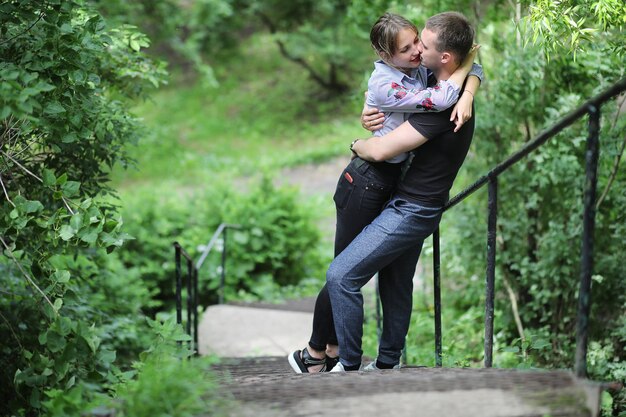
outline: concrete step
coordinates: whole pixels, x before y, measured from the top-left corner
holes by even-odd
[[[585,417],[598,415],[601,384],[578,379],[570,371],[525,371],[506,369],[412,368],[374,372],[329,373],[305,375],[293,373],[284,356],[276,357],[240,358],[226,359],[214,369],[223,381],[223,387],[230,392],[238,404],[232,415],[240,417],[256,416],[265,417],[359,416],[368,417],[394,416],[447,417],[541,417],[552,416]]]

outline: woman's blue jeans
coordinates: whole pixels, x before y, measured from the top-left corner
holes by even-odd
[[[379,270],[379,289],[383,311],[383,330],[379,347],[378,360],[388,364],[398,364],[409,327],[412,305],[413,278],[418,258],[424,241],[438,226],[442,213],[442,209],[422,206],[400,196],[393,196],[380,215],[357,236],[332,262],[327,272],[327,285],[330,296],[335,327],[340,349],[340,360],[344,366],[355,366],[361,364],[363,325],[363,300],[361,289]]]

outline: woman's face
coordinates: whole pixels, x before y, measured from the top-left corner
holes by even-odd
[[[396,40],[396,52],[391,58],[389,63],[395,67],[405,69],[411,69],[416,68],[420,65],[421,61],[420,55],[418,50],[419,38],[418,34],[410,28],[404,28],[399,33]]]

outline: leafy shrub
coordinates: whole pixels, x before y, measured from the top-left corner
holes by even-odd
[[[496,317],[496,332],[502,335],[501,346],[509,346],[511,356],[501,362],[508,366],[517,364],[545,367],[573,367],[574,357],[582,230],[583,195],[585,180],[585,145],[588,134],[587,119],[583,118],[560,133],[499,177],[496,291],[496,308],[503,314]],[[623,76],[619,58],[611,55],[600,65],[593,64],[603,56],[604,43],[579,54],[577,63],[564,53],[550,61],[545,60],[540,50],[513,48],[514,39],[498,33],[502,59],[492,69],[491,85],[478,109],[475,156],[469,159],[466,169],[481,175],[562,118],[570,111]],[[612,100],[602,106],[596,223],[589,332],[591,350],[588,363],[594,362],[592,376],[601,380],[613,378],[614,370],[623,368],[626,361],[625,343],[614,336],[616,329],[623,328],[623,309],[626,302],[626,282],[623,278],[624,216],[626,173],[623,168],[624,118],[618,113],[616,100]],[[469,274],[484,277],[487,193],[481,192],[451,210],[444,221],[458,233],[450,233],[452,243],[442,250],[442,256],[461,281]],[[464,304],[483,302],[482,279],[473,285],[467,285]],[[518,301],[518,316],[525,330],[523,343],[513,317],[510,296],[505,289],[505,281]]]
[[[128,271],[139,274],[148,287],[158,291],[157,299],[170,305],[174,300],[174,250],[172,244],[176,240],[196,259],[220,223],[237,224],[239,229],[227,229],[227,244],[226,283],[227,298],[235,298],[240,291],[260,296],[270,287],[298,284],[301,279],[313,276],[322,276],[322,261],[318,251],[319,233],[314,224],[314,216],[308,206],[297,201],[298,192],[290,188],[273,186],[269,179],[265,178],[258,183],[248,183],[249,192],[239,193],[220,185],[195,195],[166,195],[166,193],[142,192],[124,198],[124,217],[127,223],[126,230],[136,238],[117,253]],[[216,302],[220,273],[220,260],[224,242],[220,243],[205,262],[199,277],[201,303],[212,303]]]
[[[134,363],[133,370],[119,375],[118,382],[108,385],[108,392],[97,392],[82,382],[68,390],[53,389],[46,392],[47,399],[43,405],[49,417],[78,417],[90,413],[112,413],[121,417],[198,416],[211,410],[211,415],[225,416],[229,401],[222,397],[209,366],[216,361],[212,357],[190,358],[191,352],[182,343],[190,339],[173,319],[167,319],[162,322],[148,320],[150,327],[144,332],[153,338],[148,344],[149,348],[139,355],[140,360]]]
[[[100,271],[105,251],[112,251],[129,237],[120,230],[121,225],[113,207],[103,202],[101,197],[111,191],[107,185],[109,169],[117,162],[127,162],[122,146],[136,141],[140,135],[139,123],[128,111],[130,99],[145,96],[147,89],[162,83],[165,73],[159,64],[146,58],[138,49],[148,44],[145,36],[128,28],[112,28],[83,1],[41,1],[3,1],[0,22],[2,37],[0,44],[0,179],[2,191],[0,203],[0,289],[0,336],[9,341],[0,351],[0,414],[38,415],[47,390],[70,390],[74,385],[100,386],[116,380],[115,353],[111,348],[117,343],[94,325],[111,323],[112,303],[105,299],[110,294],[130,303],[118,309],[131,321],[142,316],[135,308],[149,301],[142,290],[128,280],[129,293],[120,290],[120,281],[102,283]],[[84,299],[102,291],[93,301]]]

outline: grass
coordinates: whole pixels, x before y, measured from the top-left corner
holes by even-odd
[[[300,68],[283,60],[271,41],[263,36],[254,36],[245,56],[229,56],[214,69],[220,83],[218,87],[188,85],[178,82],[154,94],[151,101],[138,104],[134,111],[144,122],[147,128],[147,136],[136,148],[130,149],[131,156],[136,160],[138,169],[118,169],[113,173],[114,187],[123,192],[139,185],[150,186],[166,183],[176,186],[205,186],[213,181],[230,181],[236,177],[253,175],[303,163],[324,161],[334,156],[346,154],[346,148],[353,138],[364,133],[358,122],[360,103],[358,98],[341,101],[321,98],[311,81],[304,77]]]

